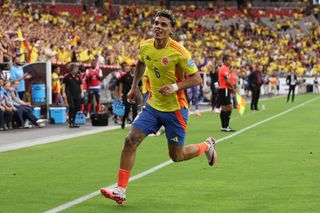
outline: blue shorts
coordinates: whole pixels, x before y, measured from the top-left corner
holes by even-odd
[[[162,112],[157,110],[153,108],[147,103],[143,109],[143,111],[137,116],[132,125],[140,129],[146,136],[152,133],[156,133],[162,125],[166,128],[165,129],[167,139],[167,143],[179,146],[183,146],[185,141],[186,131],[188,116],[188,109],[183,108],[174,112]]]

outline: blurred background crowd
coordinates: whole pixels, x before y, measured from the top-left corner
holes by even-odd
[[[100,65],[119,65],[123,62],[131,64],[137,59],[139,41],[152,37],[152,19],[157,11],[165,5],[158,5],[148,4],[144,5],[138,4],[117,4],[107,1],[100,7],[88,4],[69,6],[46,4],[33,4],[28,1],[22,1],[0,0],[0,9],[0,61],[10,61],[15,56],[20,56],[21,61],[32,62],[44,60],[50,60],[54,63],[80,62],[87,63],[94,59],[98,59]],[[177,30],[174,37],[193,54],[195,61],[199,64],[209,58],[210,63],[219,62],[223,53],[228,52],[233,55],[233,66],[239,68],[257,63],[261,63],[269,74],[276,72],[280,73],[295,69],[299,75],[303,75],[320,71],[318,59],[320,55],[320,34],[319,21],[315,18],[319,13],[319,5],[308,11],[308,0],[292,1],[289,8],[284,7],[262,9],[258,7],[253,7],[252,1],[247,1],[241,8],[224,6],[222,1],[211,1],[198,6],[195,2],[175,6],[171,6],[177,19]],[[207,71],[211,67],[203,66],[203,71]],[[21,41],[25,41],[25,45],[21,45]]]

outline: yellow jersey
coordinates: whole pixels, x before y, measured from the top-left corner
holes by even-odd
[[[181,45],[177,42],[169,38],[169,40],[165,47],[161,49],[156,49],[154,46],[154,39],[150,39],[145,41],[140,44],[139,60],[145,64],[146,68],[146,72],[145,72],[148,77],[150,84],[150,95],[148,100],[148,104],[152,107],[160,111],[167,112],[171,112],[176,111],[184,107],[187,108],[188,106],[186,96],[184,90],[179,90],[167,96],[162,95],[158,90],[163,86],[169,84],[173,84],[181,81],[185,79],[185,75],[193,75],[198,71],[196,66],[191,57],[190,53]]]

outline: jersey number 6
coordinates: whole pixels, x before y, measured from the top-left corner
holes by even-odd
[[[154,68],[154,69],[156,77],[159,78],[160,78],[160,74],[157,67]]]

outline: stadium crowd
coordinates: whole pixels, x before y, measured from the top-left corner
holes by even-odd
[[[304,8],[296,9],[287,9],[285,13],[279,13],[280,9],[261,10],[251,8],[250,4],[242,10],[231,8],[223,7],[209,3],[207,8],[198,8],[194,5],[183,5],[173,9],[177,23],[177,30],[173,37],[191,52],[197,65],[202,72],[209,73],[215,72],[222,59],[223,54],[229,54],[232,58],[231,67],[240,79],[244,79],[243,83],[245,88],[246,77],[260,65],[262,65],[263,79],[266,86],[265,91],[269,91],[269,86],[275,94],[277,77],[284,76],[292,70],[300,76],[307,75],[316,75],[320,70],[320,25],[311,21],[304,22],[304,29],[301,25],[301,21],[307,16]],[[138,52],[138,45],[143,40],[152,37],[152,19],[159,7],[150,5],[136,6],[116,5],[106,2],[103,8],[92,7],[82,10],[81,14],[76,15],[66,12],[56,13],[51,6],[24,4],[15,4],[8,0],[0,0],[0,62],[13,62],[17,56],[21,62],[31,63],[37,61],[50,60],[54,65],[67,64],[72,62],[88,64],[94,61],[97,66],[112,65],[119,66],[125,64],[131,65],[136,63]],[[270,26],[262,23],[262,18],[267,18]],[[313,13],[319,13],[319,8],[315,8]]]

